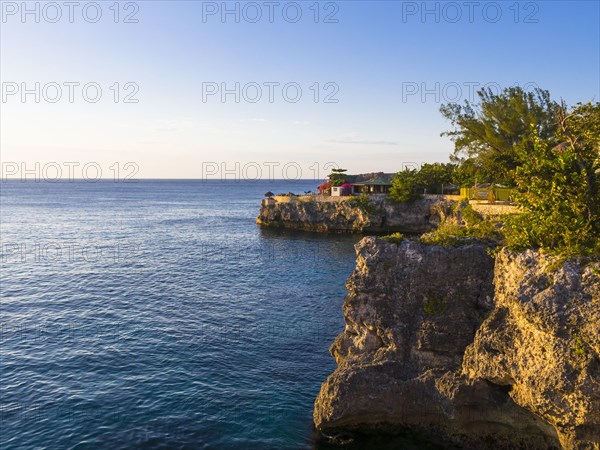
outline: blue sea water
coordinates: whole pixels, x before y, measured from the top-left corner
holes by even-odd
[[[278,449],[315,447],[311,408],[321,384],[336,366],[327,349],[343,327],[342,305],[345,281],[353,269],[355,237],[261,229],[254,223],[264,191],[283,192],[314,189],[315,182],[246,182],[141,180],[132,182],[64,182],[2,181],[0,198],[2,258],[0,324],[0,448],[114,449],[125,448],[161,448]]]

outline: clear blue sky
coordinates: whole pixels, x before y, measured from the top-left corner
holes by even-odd
[[[239,23],[233,13],[221,18],[222,2],[121,2],[117,24],[111,2],[99,2],[103,16],[94,24],[94,8],[75,10],[70,24],[68,7],[60,1],[62,17],[54,24],[56,11],[40,2],[39,24],[34,13],[21,17],[21,2],[2,2],[0,73],[5,96],[1,105],[1,149],[4,162],[96,162],[105,170],[113,163],[136,162],[141,178],[202,178],[206,161],[235,167],[235,163],[298,162],[306,179],[315,175],[307,167],[334,162],[355,172],[376,170],[397,171],[403,163],[446,161],[453,143],[438,135],[449,127],[438,112],[445,100],[467,99],[470,86],[538,85],[570,103],[600,99],[600,10],[598,1],[476,2],[469,11],[469,2],[342,1],[338,2],[298,2],[303,16],[293,24],[298,8],[289,2],[275,2],[272,24],[268,2],[239,2]],[[230,93],[223,102],[220,95],[209,95],[203,102],[203,91],[223,84],[232,89],[240,82],[240,103]],[[97,104],[84,100],[80,87],[92,81],[103,89]],[[295,82],[303,91],[297,104],[285,99],[280,86]],[[23,100],[19,92],[8,95],[15,86],[34,88],[40,82],[40,104],[31,93]],[[123,95],[134,91],[123,87],[129,81],[139,86],[138,103],[123,103]],[[80,83],[70,104],[64,82]],[[54,104],[48,101],[56,93],[51,83],[62,85],[62,98]],[[249,102],[256,94],[253,82],[261,86],[263,98],[255,103]],[[271,104],[265,82],[278,83]],[[324,103],[324,97],[338,88],[337,103]],[[114,103],[114,83],[119,82],[120,101]],[[138,23],[122,23],[129,12]],[[315,83],[319,83],[319,102],[314,102]],[[258,5],[263,16],[253,24]],[[432,91],[423,98],[420,91],[423,87]],[[338,23],[324,23],[327,14]],[[234,10],[237,2],[228,2],[228,8]],[[37,2],[27,4],[34,11]]]

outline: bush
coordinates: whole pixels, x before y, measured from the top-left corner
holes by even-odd
[[[414,169],[405,169],[405,170],[397,173],[392,181],[389,197],[394,201],[405,203],[410,203],[420,198],[422,189],[419,183],[417,174],[418,172]]]
[[[390,189],[390,198],[395,201],[409,203],[421,197],[423,192],[430,194],[443,194],[442,190],[443,186],[451,184],[453,180],[453,175],[456,165],[449,163],[434,163],[432,164],[423,164],[419,170],[413,169],[407,169],[397,173],[392,181],[392,186]]]
[[[551,141],[541,138],[535,129],[531,129],[532,149],[518,148],[524,163],[516,169],[517,192],[516,199],[526,212],[508,219],[506,225],[507,244],[513,249],[540,248],[569,257],[578,255],[591,256],[600,255],[600,159],[597,154],[600,143],[600,103],[579,105],[568,114],[563,104],[557,117],[558,137],[562,143],[555,147]]]
[[[459,205],[455,211],[460,212],[462,216],[462,219],[467,227],[473,227],[480,224],[484,221],[483,217],[477,212],[473,208],[470,204],[457,204]]]
[[[389,235],[383,236],[381,238],[391,243],[397,244],[397,245],[401,244],[404,239],[404,235],[401,233],[397,232]]]
[[[453,173],[456,168],[455,164],[447,163],[434,163],[432,164],[423,164],[417,174],[417,179],[420,191],[424,190],[429,194],[443,194],[442,187],[453,183]]]
[[[371,198],[366,194],[363,193],[359,196],[352,196],[349,200],[349,204],[354,207],[361,208],[368,216],[373,215],[378,212],[378,208],[371,202]]]
[[[500,227],[501,223],[497,220],[486,220],[469,205],[464,203],[459,203],[453,210],[455,217],[451,217],[447,219],[435,230],[429,233],[422,235],[420,240],[425,244],[447,246],[457,246],[477,240],[495,244],[499,244],[503,242],[504,237]]]
[[[421,242],[429,245],[437,245],[449,247],[455,247],[461,245],[468,237],[465,226],[464,228],[457,224],[443,223],[436,230],[422,235],[420,239]]]

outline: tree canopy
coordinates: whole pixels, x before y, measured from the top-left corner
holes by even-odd
[[[524,207],[525,213],[507,218],[505,233],[508,245],[516,249],[539,247],[569,255],[600,255],[600,103],[577,104],[570,112],[564,104],[559,107],[555,118],[557,131],[555,137],[543,139],[533,125],[530,130],[531,149],[524,145],[515,146],[519,159],[524,162],[514,171],[517,185],[517,203]]]
[[[341,186],[342,184],[346,183],[347,179],[347,174],[346,176],[347,169],[344,169],[338,168],[336,169],[332,169],[332,171],[329,175],[328,177],[330,181],[332,186]]]
[[[456,166],[450,163],[434,163],[432,164],[423,164],[419,170],[413,169],[407,169],[397,173],[392,181],[392,186],[390,189],[390,195],[392,199],[401,202],[410,202],[420,197],[422,193],[435,194],[441,194],[444,185],[449,185],[453,183],[453,177]]]
[[[497,94],[493,93],[491,89],[478,90],[479,103],[472,103],[466,100],[464,105],[453,103],[443,105],[440,109],[443,116],[450,121],[453,129],[441,134],[451,138],[455,147],[451,160],[461,166],[466,163],[467,169],[463,174],[468,182],[492,182],[515,185],[515,168],[523,162],[516,150],[517,146],[531,149],[533,145],[531,130],[532,125],[540,139],[547,140],[554,139],[557,129],[555,118],[559,105],[551,99],[548,91],[537,88],[532,91],[526,91],[519,87],[510,87]]]
[[[449,163],[437,163],[429,164],[427,163],[422,165],[417,174],[417,180],[422,192],[425,192],[429,194],[442,194],[443,186],[453,184],[453,178],[456,165]]]
[[[398,172],[392,180],[392,184],[389,195],[392,200],[399,202],[411,202],[419,198],[421,194],[417,176],[418,173],[416,169],[410,169],[406,168],[405,170]]]

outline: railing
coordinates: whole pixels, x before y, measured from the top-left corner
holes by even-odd
[[[491,188],[460,188],[460,197],[472,200],[485,200],[493,202],[495,201],[510,202],[514,201],[514,189],[495,187]]]

